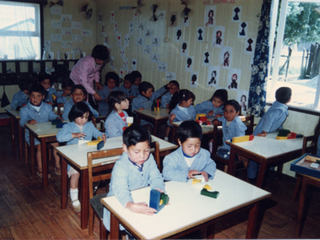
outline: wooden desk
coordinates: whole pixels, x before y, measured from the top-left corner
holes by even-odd
[[[67,188],[68,184],[67,173],[67,164],[71,165],[75,169],[80,173],[80,190],[81,212],[81,228],[83,229],[87,228],[88,217],[89,191],[88,181],[87,156],[87,152],[97,151],[96,146],[91,146],[74,144],[74,145],[61,146],[56,148],[58,152],[62,157],[61,166],[61,208],[66,210],[67,206],[67,194],[68,196]],[[121,156],[115,156],[117,157],[112,157],[95,160],[94,169],[95,173],[103,170],[112,169],[116,161]],[[152,141],[156,141],[159,142],[160,152],[160,156],[165,156],[178,147],[178,146],[163,140],[152,135]],[[118,136],[120,137],[107,138],[105,145],[101,150],[118,148],[122,146],[123,142],[122,140],[122,136]]]
[[[157,136],[158,130],[159,125],[167,122],[167,121],[169,117],[169,109],[165,108],[160,108],[160,111],[151,111],[151,109],[135,110],[136,116],[136,120],[137,124],[140,124],[141,119],[143,119],[149,122],[153,123],[154,126],[153,131],[153,135]]]
[[[296,139],[280,140],[276,140],[277,132],[275,133],[269,133],[267,137],[263,137],[255,136],[253,140],[245,142],[237,143],[232,143],[228,141],[226,143],[231,146],[230,156],[229,160],[228,171],[231,175],[235,175],[235,157],[237,153],[248,158],[256,162],[260,163],[260,167],[258,173],[256,185],[259,187],[262,187],[267,166],[276,166],[292,160],[302,155],[303,138]]]
[[[16,152],[15,149],[16,148],[16,144],[15,139],[18,138],[19,152],[19,157],[21,161],[23,158],[23,130],[21,126],[20,125],[20,111],[18,111],[10,109],[5,109],[9,116],[10,116],[11,134],[12,151],[15,155]],[[18,131],[18,136],[16,136],[16,133],[15,129],[19,130]]]
[[[215,199],[200,195],[201,189],[192,185],[192,179],[186,183],[170,181],[165,183],[165,189],[170,198],[170,204],[166,206],[159,212],[152,216],[134,213],[122,206],[115,196],[103,198],[101,201],[110,212],[111,221],[110,224],[110,239],[119,239],[119,222],[136,238],[141,239],[152,239],[175,238],[181,237],[185,234],[200,228],[211,225],[223,218],[228,217],[240,211],[250,209],[246,238],[256,238],[258,234],[256,227],[256,222],[258,211],[260,201],[270,196],[270,193],[236,178],[221,171],[217,170],[215,178],[209,181],[212,185],[214,190],[219,191],[220,195]],[[139,189],[131,192],[135,202],[144,202],[149,203],[150,187]],[[214,236],[210,236],[206,238],[211,238]]]

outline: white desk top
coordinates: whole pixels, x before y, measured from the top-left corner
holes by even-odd
[[[214,132],[213,131],[213,125],[201,125],[202,129],[202,134],[206,134]],[[184,121],[180,121],[178,122],[174,122],[171,124],[177,127],[181,126],[179,125]],[[218,128],[217,126],[218,130],[222,130],[222,126],[218,126]]]
[[[20,119],[20,111],[15,110],[7,108],[5,110],[13,116],[18,119]]]
[[[26,127],[31,131],[37,135],[37,137],[41,138],[42,137],[47,137],[56,136],[57,134],[61,129],[62,128],[56,128],[56,125],[52,125],[51,122],[46,122],[42,123],[39,123],[31,125],[32,124],[26,124]]]
[[[87,169],[87,152],[97,151],[97,146],[89,146],[85,144],[80,145],[76,144],[71,145],[56,147],[57,151],[61,154],[67,159],[74,164],[80,169]],[[117,136],[119,137],[108,138],[104,146],[101,150],[113,149],[122,147],[123,142],[122,140],[122,136]],[[160,152],[163,151],[177,148],[177,145],[170,143],[152,135],[152,141],[157,141],[159,144]],[[111,163],[119,159],[119,156],[113,156],[115,157],[102,158],[94,161],[94,166]]]
[[[293,139],[281,140],[277,140],[276,137],[278,133],[276,132],[274,133],[270,133],[265,137],[254,136],[254,140],[245,142],[237,143],[231,143],[227,141],[227,144],[233,146],[233,145],[244,149],[251,152],[259,155],[266,158],[270,158],[279,155],[289,152],[297,150],[302,149],[303,142],[303,138]]]
[[[160,212],[154,215],[150,216],[134,213],[123,207],[115,197],[102,198],[102,203],[106,206],[111,207],[118,217],[127,223],[135,233],[138,233],[142,239],[147,239],[164,238],[180,232],[194,226],[201,225],[202,221],[214,219],[218,217],[240,208],[256,202],[270,196],[270,193],[245,182],[221,171],[217,170],[214,180],[210,181],[214,191],[221,192],[217,199],[212,198],[200,195],[201,188],[198,188],[192,185],[192,180],[186,183],[178,182],[166,182],[166,192],[170,198],[169,205],[165,206]],[[135,202],[145,202],[149,204],[150,187],[132,191],[132,196]]]
[[[151,111],[151,109],[135,110],[135,112],[140,114],[145,115],[149,117],[153,118],[157,120],[158,119],[168,118],[169,116],[169,109],[165,108],[160,108],[160,111]]]

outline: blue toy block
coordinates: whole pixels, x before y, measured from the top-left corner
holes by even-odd
[[[55,120],[51,120],[51,124],[53,125],[57,125],[58,123],[62,123],[62,120],[60,119],[53,119]]]
[[[150,192],[150,202],[149,207],[156,209],[157,211],[156,213],[160,211],[169,201],[169,199],[168,195],[157,190],[153,189]]]
[[[97,144],[97,150],[99,150],[104,147],[104,141],[103,140],[101,141]]]
[[[56,128],[62,128],[64,124],[65,125],[67,123],[61,122],[56,124]]]

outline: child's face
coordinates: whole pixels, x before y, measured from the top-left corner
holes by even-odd
[[[29,91],[30,90],[26,89],[22,91],[27,95],[29,95]]]
[[[180,105],[182,107],[186,107],[186,108],[190,107],[193,103],[193,99],[191,98],[186,101],[182,101]]]
[[[169,91],[171,95],[172,95],[180,89],[175,85],[171,85],[173,86],[169,88]]]
[[[227,121],[233,121],[235,118],[236,117],[239,115],[239,110],[237,113],[235,109],[232,105],[226,105],[224,111],[224,116]]]
[[[199,153],[201,146],[201,142],[199,138],[186,138],[188,139],[184,142],[182,144],[179,138],[178,141],[179,144],[182,148],[183,152],[187,155],[191,157],[195,156],[198,152]]]
[[[146,92],[142,91],[142,95],[148,98],[150,98],[151,97],[153,93],[153,89],[151,88],[149,88]]]
[[[50,87],[50,79],[46,79],[42,81],[41,84],[46,90]]]
[[[64,94],[67,96],[69,96],[71,93],[72,87],[67,87],[63,89]]]
[[[138,86],[141,82],[141,78],[136,78],[135,81],[135,85]]]
[[[46,97],[45,96],[38,92],[31,92],[30,97],[29,95],[30,101],[34,106],[38,106],[41,105],[42,100]]]
[[[95,60],[94,58],[95,64],[100,65],[102,65],[104,62],[104,60],[99,59],[95,58]]]
[[[71,96],[74,101],[75,102],[79,102],[84,101],[86,97],[81,89],[75,89],[75,91],[73,92]]]
[[[79,117],[75,119],[75,123],[80,126],[83,126],[88,122],[89,112],[87,112],[81,117]]]
[[[127,153],[130,160],[135,163],[141,165],[146,161],[148,160],[150,153],[150,147],[148,141],[143,141],[145,142],[139,142],[135,145],[131,145],[128,149],[127,146],[124,144],[123,143],[123,148],[126,153]]]
[[[132,84],[131,83],[129,80],[124,79],[124,83],[123,84],[126,89],[130,89]]]
[[[116,108],[121,111],[122,110],[127,110],[129,107],[129,101],[130,100],[126,99],[122,101],[121,102],[120,104],[116,103]]]
[[[107,84],[108,87],[111,91],[116,85],[116,81],[113,79],[108,79]]]
[[[216,108],[220,107],[223,103],[223,102],[220,98],[214,97],[212,101],[213,106]]]

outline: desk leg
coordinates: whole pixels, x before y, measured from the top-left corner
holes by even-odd
[[[118,220],[112,212],[110,212],[110,239],[119,239],[119,222]]]
[[[253,207],[250,209],[248,221],[246,236],[246,239],[250,239],[257,238],[258,236],[258,232],[260,232],[256,229],[257,227],[257,219],[259,207],[260,202],[256,202]]]
[[[46,150],[46,143],[45,138],[41,138],[41,143],[40,141],[41,146],[41,150],[42,166],[42,178],[43,186],[46,187],[48,186],[48,167]]]
[[[259,161],[261,162],[260,167],[257,178],[256,186],[262,188],[263,183],[264,181],[264,177],[266,172],[267,166],[267,161],[265,160],[261,160],[263,161]]]
[[[30,139],[30,152],[32,171],[32,176],[35,177],[36,170],[35,157],[35,152],[34,137],[33,135],[29,133]]]
[[[231,147],[229,161],[228,168],[228,172],[229,174],[234,176],[235,174],[235,161],[236,153],[233,147]]]
[[[14,129],[15,121],[13,117],[10,117],[10,124],[11,132],[11,136],[12,152],[14,156],[15,153],[15,131]]]
[[[23,145],[23,130],[21,126],[20,125],[20,120],[16,121],[18,122],[18,136],[19,152],[19,156],[21,161],[23,158],[23,154],[24,150]]]
[[[81,199],[81,227],[82,229],[86,229],[87,228],[88,220],[88,216],[89,198],[89,191],[88,174],[88,170],[86,169],[82,170],[81,170],[80,174],[81,196],[80,195]]]
[[[299,237],[302,233],[302,231],[306,216],[306,209],[305,199],[307,191],[307,179],[306,177],[302,177],[302,184],[300,194],[298,210],[298,215],[296,224],[295,233],[296,237]]]
[[[137,125],[140,125],[141,119],[139,115],[140,114],[136,114],[136,120],[135,121]]]
[[[68,178],[67,173],[67,164],[64,158],[62,156],[61,158],[61,209],[66,209],[67,207],[67,182]]]
[[[155,136],[159,136],[157,135],[158,131],[159,123],[158,121],[154,121],[153,135]]]
[[[176,142],[174,143],[178,145],[178,143],[176,135],[177,127],[175,126],[173,126],[171,130],[172,130],[172,133],[173,141]]]

